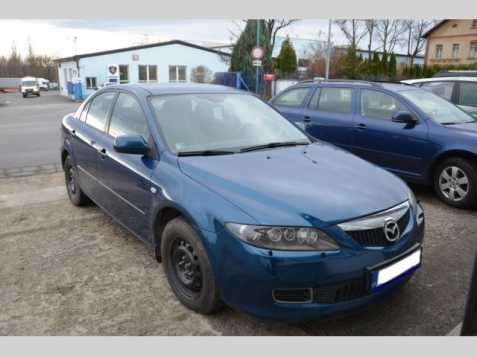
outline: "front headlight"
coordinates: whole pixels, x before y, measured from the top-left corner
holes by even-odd
[[[275,250],[314,251],[335,251],[340,249],[335,241],[325,233],[315,228],[299,227],[288,227],[266,226],[247,225],[232,223],[226,223],[227,229],[240,239],[247,243],[258,247]]]
[[[409,188],[409,201],[416,218],[416,221],[420,226],[424,220],[424,213],[421,207],[418,203],[416,198],[413,192]]]
[[[417,200],[412,190],[410,189],[408,189],[409,202],[411,207],[412,207],[414,213],[418,212],[417,211]]]

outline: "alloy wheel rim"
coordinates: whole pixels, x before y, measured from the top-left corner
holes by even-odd
[[[74,194],[76,193],[76,189],[75,176],[74,168],[71,166],[70,166],[67,172],[68,187],[71,193]]]
[[[182,239],[176,239],[173,245],[171,252],[172,263],[177,280],[186,291],[193,293],[199,293],[202,287],[202,275],[199,260],[193,248],[189,243]]]
[[[458,167],[454,166],[450,166],[445,168],[441,173],[439,177],[439,187],[443,195],[448,199],[452,201],[457,202],[462,200],[468,195],[470,187],[470,183],[468,177],[464,171]]]

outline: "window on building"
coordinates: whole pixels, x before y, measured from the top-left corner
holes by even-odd
[[[186,66],[169,66],[169,81],[172,82],[182,82],[186,81]]]
[[[305,99],[309,92],[310,88],[298,88],[296,89],[292,89],[287,91],[274,100],[274,105],[282,106],[295,107],[301,107]]]
[[[86,88],[89,89],[97,89],[96,81],[96,77],[86,77]]]
[[[430,91],[450,101],[451,100],[455,82],[450,81],[446,81],[444,82],[427,82],[422,84],[422,88]]]
[[[387,120],[391,120],[396,113],[400,111],[406,111],[405,107],[398,101],[393,97],[385,93],[380,92],[371,90],[361,90],[361,116],[377,119]]]
[[[334,113],[351,113],[351,109],[352,91],[350,88],[321,88],[318,94],[314,93],[320,97],[316,100],[318,104],[317,105],[316,110]]]
[[[139,81],[142,82],[153,82],[157,81],[157,66],[155,65],[139,65],[138,67],[139,77]]]
[[[120,83],[128,83],[129,81],[129,66],[127,65],[119,65],[119,75]]]
[[[471,42],[470,46],[469,55],[470,58],[476,58],[477,56],[477,41],[473,41],[475,42]]]
[[[472,22],[472,28],[477,28],[477,19],[473,19]]]
[[[95,97],[92,102],[88,111],[86,121],[87,124],[99,130],[104,131],[105,129],[105,125],[107,120],[107,116],[111,107],[114,98],[117,93],[110,92],[106,92]]]
[[[460,46],[459,44],[453,44],[452,47],[452,57],[455,58],[459,58]]]
[[[149,135],[146,120],[140,105],[135,98],[128,94],[120,93],[116,103],[111,118],[109,129],[109,134],[114,137],[122,135],[141,135],[147,141]]]
[[[435,48],[435,58],[442,58],[443,54],[443,45],[441,44],[437,44]]]
[[[477,83],[467,82],[460,82],[459,101],[459,105],[475,107],[477,107]]]

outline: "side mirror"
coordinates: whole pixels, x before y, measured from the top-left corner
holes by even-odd
[[[138,135],[123,135],[117,137],[114,142],[114,150],[120,153],[140,155],[144,155],[148,153],[149,148],[146,142],[142,136]]]
[[[392,117],[392,121],[398,123],[402,123],[412,126],[416,125],[418,122],[418,121],[411,113],[407,112],[398,112]]]

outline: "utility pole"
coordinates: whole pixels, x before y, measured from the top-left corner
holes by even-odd
[[[331,35],[332,19],[329,19],[328,30],[327,48],[326,63],[326,68],[325,77],[327,81],[329,78],[330,61],[331,55]]]
[[[260,47],[260,19],[257,19],[256,22],[256,46],[257,48]],[[259,66],[256,66],[256,91],[257,95],[259,92],[260,78],[259,80],[260,70]]]
[[[73,40],[74,48],[74,55],[78,54],[77,53],[77,36],[74,36]]]

